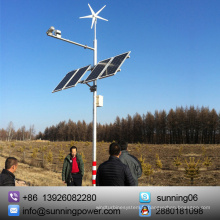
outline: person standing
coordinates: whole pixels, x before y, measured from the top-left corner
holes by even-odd
[[[121,148],[119,144],[117,143],[111,143],[109,147],[109,152],[110,156],[108,161],[106,161],[99,166],[97,172],[96,181],[96,185],[99,186],[134,186],[135,184],[134,180],[128,166],[125,165],[120,161],[119,156],[121,153]]]
[[[18,165],[18,160],[16,158],[12,157],[8,157],[5,162],[5,169],[3,169],[1,174],[0,175],[0,186],[15,186],[15,177],[14,173],[17,169]]]
[[[70,154],[68,154],[64,160],[62,172],[62,181],[68,185],[66,186],[82,186],[82,178],[84,174],[84,164],[81,155],[80,156],[77,152],[77,148],[76,146],[72,146],[70,149]]]
[[[138,187],[138,178],[140,178],[142,174],[142,169],[140,161],[134,156],[130,154],[129,154],[127,150],[128,146],[127,142],[126,142],[122,140],[118,142],[121,147],[121,154],[119,158],[123,164],[127,165],[129,168],[134,179],[136,187],[137,185]]]

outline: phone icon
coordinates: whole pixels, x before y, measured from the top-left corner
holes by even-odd
[[[8,201],[12,203],[16,203],[20,201],[20,192],[18,191],[9,191],[8,194]]]

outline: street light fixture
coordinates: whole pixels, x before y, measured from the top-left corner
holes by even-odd
[[[55,36],[61,38],[61,31],[59,30],[55,30],[54,33]]]
[[[85,49],[89,49],[94,51],[95,49],[86,45],[83,45],[79,43],[66,39],[62,38],[61,35],[61,31],[59,30],[54,30],[56,29],[52,26],[51,26],[46,33],[48,36],[64,41],[72,44],[76,44],[75,45],[83,47]]]
[[[53,31],[56,29],[52,26],[51,26],[46,33],[48,35],[53,35]]]

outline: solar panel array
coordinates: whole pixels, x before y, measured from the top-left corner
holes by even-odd
[[[75,74],[73,78],[71,79],[70,80],[67,85],[66,85],[64,89],[66,89],[76,86],[76,85],[83,76],[88,70],[90,66],[89,64],[88,66],[78,69],[78,70]]]
[[[72,71],[68,73],[58,85],[53,91],[53,93],[65,89],[75,86],[76,86],[76,85],[83,76],[88,70],[90,66],[89,64],[88,66],[75,70]]]
[[[99,76],[100,75],[101,75],[107,66],[107,65],[111,59],[111,58],[104,60],[99,62],[94,68],[91,73],[84,82],[84,83],[88,83],[88,82],[96,80]]]
[[[129,56],[130,52],[128,52],[117,56],[113,58],[111,62],[110,62],[105,70],[101,75],[99,78],[99,79],[111,76],[116,74],[127,57]]]
[[[130,52],[126,52],[126,53],[110,58],[103,61],[101,61],[96,65],[91,73],[83,83],[87,83],[93,81],[114,75],[115,75],[120,68],[123,63],[125,60],[125,59],[129,57]]]
[[[79,82],[84,84],[86,83],[114,75],[118,72],[121,66],[128,57],[129,57],[130,51],[125,53],[124,53],[114,57],[101,61],[95,66],[89,75],[86,79],[86,80]],[[89,65],[82,68],[69,72],[58,85],[53,91],[53,93],[56,92],[76,86],[76,85],[81,79],[84,75],[89,69],[91,65]]]
[[[72,77],[75,73],[77,70],[75,70],[70,72],[69,72],[58,85],[53,91],[53,92],[57,92],[63,89],[63,88]]]

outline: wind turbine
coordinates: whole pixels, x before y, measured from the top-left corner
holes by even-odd
[[[94,187],[96,184],[96,142],[97,136],[96,132],[97,118],[97,109],[96,103],[97,89],[97,85],[96,81],[97,80],[93,81],[93,86],[91,91],[93,92],[93,154],[92,173],[92,181]],[[108,20],[103,18],[97,15],[106,7],[106,5],[102,7],[99,11],[95,13],[91,7],[89,3],[88,5],[92,14],[87,16],[81,17],[79,18],[92,18],[92,22],[91,28],[92,30],[94,24],[94,62],[94,67],[97,63],[97,46],[96,31],[96,27],[97,19],[108,21]]]
[[[91,30],[95,22],[96,25],[97,19],[98,18],[102,20],[108,21],[108,20],[103,18],[97,15],[106,7],[106,5],[101,8],[97,13],[94,12],[89,3],[88,5],[89,7],[92,14],[93,15],[91,15],[80,17],[80,19],[83,18],[92,18],[92,21]]]
[[[95,13],[89,3],[88,5],[92,14],[87,16],[80,17],[80,19],[83,18],[92,18],[91,30],[92,29],[94,24],[94,67],[97,63],[97,47],[96,32],[96,27],[97,19],[99,19],[107,21],[109,20],[103,18],[97,15],[106,7],[106,5],[102,7],[99,11]]]

